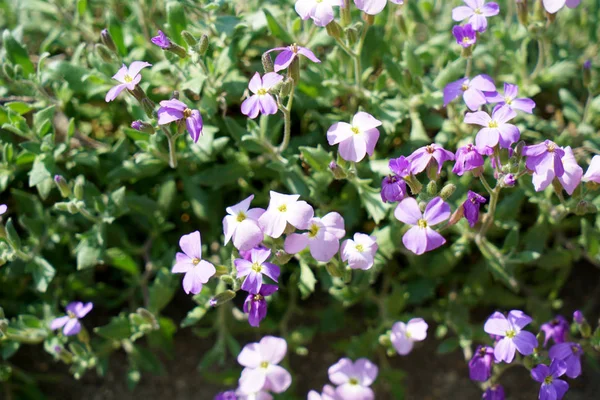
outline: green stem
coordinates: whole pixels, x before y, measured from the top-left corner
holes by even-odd
[[[472,57],[468,57],[467,60],[466,70],[465,73],[465,77],[470,77],[472,70]]]
[[[490,195],[494,194],[493,193],[493,190],[483,175],[482,173],[479,177],[481,182]]]
[[[357,44],[356,49],[353,56],[354,61],[355,79],[355,85],[357,93],[360,93],[362,90],[362,74],[361,55],[367,33],[369,28],[368,24],[362,28],[361,36]]]
[[[494,220],[494,217],[499,197],[499,194],[501,190],[501,186],[497,185],[490,194],[490,203],[488,209],[483,221],[483,224],[478,234],[479,237],[484,238],[488,230],[491,226]]]
[[[531,75],[531,78],[534,79],[539,75],[542,70],[544,66],[544,43],[542,39],[538,39],[538,57],[536,66],[534,70]]]
[[[589,112],[590,107],[593,99],[593,96],[591,90],[588,89],[588,95],[584,109],[582,117],[582,122],[586,122]]]
[[[339,46],[351,57],[355,57],[355,55],[354,51],[347,46],[341,39],[336,37],[335,39]]]
[[[294,95],[295,87],[295,82],[293,82],[291,91],[288,100],[286,107],[281,107],[281,111],[283,112],[284,116],[284,136],[281,144],[278,149],[278,153],[281,154],[288,146],[290,141],[291,135],[291,111],[293,104]]]
[[[168,141],[169,155],[169,166],[174,169],[177,168],[178,162],[177,164],[176,145],[176,140],[179,135],[175,134],[176,135],[171,135],[169,131],[161,127],[161,130],[165,135]]]

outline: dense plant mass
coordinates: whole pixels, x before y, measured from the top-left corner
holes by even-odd
[[[568,399],[570,387],[594,363],[600,349],[597,287],[584,294],[569,283],[593,280],[600,265],[600,87],[597,77],[600,8],[595,0],[451,0],[328,0],[228,1],[0,0],[2,33],[0,107],[2,158],[0,169],[0,379],[6,399],[44,399],[44,393],[21,354],[26,350],[65,365],[76,380],[87,374],[107,375],[114,357],[127,358],[127,382],[132,391],[151,374],[165,373],[161,360],[173,354],[174,344],[187,329],[203,339],[206,351],[186,350],[198,356],[200,378],[222,390],[197,394],[201,399],[263,399],[356,400],[404,398],[405,373],[393,362],[436,341],[438,352],[464,355],[465,372],[486,400],[516,397],[502,376],[514,366],[542,400]],[[321,353],[332,355],[328,373],[299,381],[299,365]]]

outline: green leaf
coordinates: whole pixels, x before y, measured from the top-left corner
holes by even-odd
[[[271,13],[270,11],[263,7],[263,12],[266,18],[268,28],[272,35],[285,43],[290,43],[290,44],[294,42],[294,40]]]
[[[168,269],[163,267],[158,272],[149,290],[149,304],[148,308],[151,313],[158,315],[163,308],[168,304],[174,295],[175,289],[179,280],[177,277],[170,273]]]
[[[328,152],[323,149],[321,145],[319,145],[315,148],[302,146],[299,149],[302,155],[303,160],[311,167],[314,172],[329,171],[329,164],[333,159],[331,152]]]
[[[139,276],[140,272],[137,264],[133,258],[123,250],[119,248],[109,248],[106,252],[108,259],[108,263],[114,267],[134,276]]]
[[[119,54],[123,55],[127,54],[127,50],[125,44],[123,31],[122,27],[124,26],[123,22],[118,19],[114,14],[111,14],[108,25],[108,30],[118,50]]]
[[[187,21],[185,9],[181,3],[174,1],[169,1],[166,6],[167,15],[167,19],[169,24],[170,39],[176,42],[181,45],[187,46],[185,42],[182,38],[181,33],[183,30],[187,29]]]
[[[317,281],[313,272],[307,263],[300,259],[300,278],[298,283],[298,287],[300,291],[302,299],[307,298],[315,289],[315,285]]]
[[[6,107],[20,115],[26,114],[34,108],[29,104],[22,102],[10,102],[5,104],[5,108]]]
[[[23,70],[25,77],[27,77],[31,74],[34,74],[35,70],[34,65],[30,59],[26,49],[13,37],[9,30],[4,30],[2,37],[3,47],[5,48],[7,57],[13,64],[17,64],[21,66]]]
[[[38,131],[38,136],[43,137],[46,132],[42,131],[43,126],[49,121],[51,125],[55,112],[55,107],[56,106],[52,105],[35,113],[33,120],[36,131]]]
[[[365,184],[358,183],[354,185],[357,188],[361,202],[366,209],[368,214],[375,222],[377,224],[385,218],[389,205],[381,200],[381,197],[377,190]]]
[[[52,170],[54,166],[53,160],[49,156],[42,154],[36,157],[34,162],[32,168],[29,173],[29,186],[34,187],[39,185],[47,180],[52,180]]]
[[[77,259],[77,269],[81,270],[93,267],[100,263],[102,260],[102,256],[103,250],[101,244],[100,244],[96,234],[90,233],[91,234],[86,234],[85,239],[81,240],[76,249]]]
[[[207,310],[206,306],[197,306],[188,312],[188,313],[181,323],[181,327],[183,328],[195,325],[197,323],[206,315]]]
[[[6,238],[13,249],[17,250],[21,249],[21,240],[19,235],[15,228],[13,223],[12,218],[9,218],[6,223],[6,228],[5,226],[7,236]]]
[[[94,332],[100,336],[107,339],[118,340],[122,340],[130,338],[131,332],[131,328],[130,323],[128,318],[123,315],[121,315],[112,318],[110,322],[106,325],[94,328]]]
[[[403,58],[405,62],[408,69],[412,75],[413,79],[417,77],[422,77],[424,73],[424,70],[419,57],[415,52],[416,46],[412,42],[406,41],[404,45]]]
[[[28,272],[32,273],[35,289],[42,293],[46,291],[50,283],[53,279],[55,275],[56,271],[53,266],[44,259],[38,256],[33,259],[33,262],[28,264],[27,268]]]

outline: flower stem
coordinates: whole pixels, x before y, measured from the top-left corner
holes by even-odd
[[[588,89],[588,94],[582,117],[582,122],[586,122],[591,104],[593,99],[593,96],[591,90]]]
[[[493,194],[493,190],[483,175],[482,173],[479,177],[482,184],[491,196]]]
[[[178,162],[177,163],[176,146],[176,140],[178,136],[177,134],[173,135],[172,136],[168,130],[161,127],[161,131],[165,134],[166,137],[168,142],[169,154],[169,166],[174,169],[177,168]]]
[[[538,57],[536,66],[534,70],[531,75],[531,78],[534,79],[539,75],[542,70],[543,69],[545,60],[544,59],[544,53],[545,49],[544,47],[544,43],[542,39],[538,39]]]
[[[494,217],[499,197],[499,194],[501,190],[501,186],[497,185],[490,194],[490,203],[486,214],[483,220],[483,224],[478,234],[479,237],[484,238],[488,230],[491,226],[494,220]]]
[[[468,57],[467,60],[466,70],[465,73],[465,77],[470,77],[472,70],[472,57]]]
[[[289,95],[287,104],[285,107],[281,107],[281,111],[283,112],[284,116],[284,136],[281,144],[278,149],[278,153],[281,154],[288,146],[290,141],[291,135],[291,111],[293,104],[294,95],[295,87],[295,82],[292,82],[292,88]]]

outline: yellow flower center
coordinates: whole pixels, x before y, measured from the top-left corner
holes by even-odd
[[[264,361],[260,363],[260,367],[262,368],[266,368],[264,369],[268,368],[269,364],[267,361]]]
[[[429,145],[427,147],[426,145],[426,150],[429,154],[433,154],[435,150],[433,147],[434,146]]]
[[[192,262],[194,265],[198,265],[199,264],[201,260],[198,258],[193,258]]]
[[[298,47],[296,43],[295,43],[291,45],[290,48],[294,54],[297,54],[298,52]]]
[[[350,378],[349,383],[351,385],[358,385],[359,381],[358,383],[358,379],[354,378]]]
[[[361,253],[364,252],[364,246],[361,244],[359,244],[355,246],[355,249],[359,252]]]
[[[130,83],[134,80],[133,79],[130,75],[126,74],[124,77],[125,82]]]
[[[469,86],[467,84],[463,84],[461,88],[463,90],[461,91],[465,91],[468,90]]]
[[[267,90],[263,88],[261,88],[257,91],[257,95],[262,96],[266,95],[267,94]]]
[[[462,42],[464,43],[468,43],[470,40],[470,38],[466,36],[464,38],[463,36]]]
[[[553,378],[550,374],[549,376],[545,377],[544,382],[544,384],[548,385],[552,384],[553,380]]]
[[[308,236],[311,238],[312,238],[316,237],[320,229],[320,228],[318,225],[314,224],[312,224],[309,230]]]
[[[190,117],[191,117],[192,113],[192,110],[188,108],[186,108],[183,112],[184,118],[186,118],[186,119]]]
[[[252,270],[253,270],[258,273],[260,273],[262,270],[262,266],[257,263],[253,263],[252,266]]]
[[[282,211],[282,213],[287,211],[287,205],[285,204],[283,204],[278,207],[278,209],[281,213]]]
[[[498,122],[494,120],[493,120],[489,122],[488,125],[489,128],[498,128]]]
[[[244,212],[239,212],[236,219],[238,221],[236,222],[241,222],[245,220],[247,218]]]
[[[474,11],[475,14],[482,14],[482,12],[480,8],[476,8]]]
[[[418,226],[418,227],[422,228],[426,228],[428,225],[427,221],[423,219],[419,219],[417,224]]]
[[[516,332],[515,331],[511,329],[511,330],[506,331],[505,335],[506,337],[511,339],[515,337],[516,336]]]
[[[574,346],[572,346],[571,349],[573,353],[573,354],[577,354],[579,351],[578,347]]]
[[[355,135],[360,134],[360,132],[359,128],[353,126],[351,129],[351,130]]]
[[[550,152],[554,152],[556,148],[556,145],[553,143],[551,143],[547,145],[547,151]]]
[[[76,316],[73,312],[69,311],[67,311],[67,314],[70,319],[75,319],[76,317]]]
[[[514,100],[510,97],[505,97],[505,100],[506,104],[511,105],[513,101]]]
[[[264,298],[263,296],[259,294],[255,294],[253,297],[253,301],[260,301]]]
[[[413,336],[409,333],[411,332],[405,332],[406,339],[407,338],[409,339]]]

